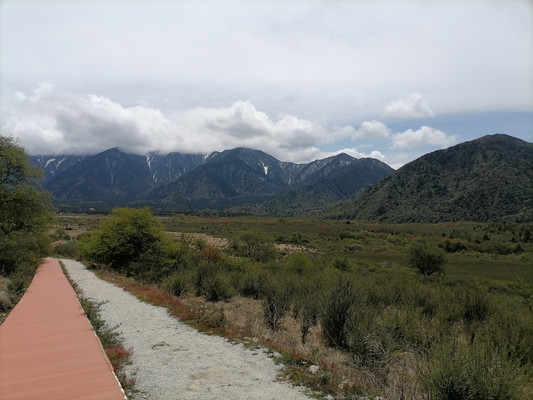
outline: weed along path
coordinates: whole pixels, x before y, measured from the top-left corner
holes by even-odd
[[[277,381],[276,377],[281,368],[261,350],[252,351],[239,344],[230,343],[226,339],[201,333],[169,315],[166,309],[145,303],[118,287],[100,279],[78,262],[66,260],[62,260],[70,276],[84,293],[85,297],[104,303],[100,308],[100,315],[110,327],[118,326],[117,331],[121,333],[125,347],[132,350],[132,365],[125,368],[136,378],[136,389],[140,392],[131,398],[136,399],[167,400],[201,400],[205,399],[230,400],[246,400],[250,399],[267,400],[279,399],[292,400],[309,399],[301,390],[287,383]]]
[[[0,400],[51,400],[122,400],[126,397],[112,371],[112,367],[104,353],[99,341],[84,313],[73,289],[63,273],[57,259],[45,259],[38,269],[31,284],[21,300],[0,327]]]

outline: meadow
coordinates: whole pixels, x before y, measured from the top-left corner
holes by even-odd
[[[382,224],[360,221],[311,219],[176,215],[155,217],[143,215],[147,219],[135,233],[154,222],[152,233],[162,244],[127,258],[114,258],[111,248],[114,216],[61,215],[54,233],[56,239],[70,239],[55,249],[61,255],[86,259],[101,276],[126,288],[143,300],[166,306],[176,315],[203,330],[220,334],[256,346],[266,346],[279,353],[278,360],[286,365],[286,374],[293,382],[311,387],[318,397],[329,395],[340,399],[361,396],[383,396],[388,399],[524,399],[533,396],[533,224],[446,223],[436,224]],[[442,268],[436,273],[424,275],[413,265],[412,249],[420,244],[427,253],[442,255]],[[100,240],[105,235],[107,246]],[[126,220],[134,215],[125,213]]]

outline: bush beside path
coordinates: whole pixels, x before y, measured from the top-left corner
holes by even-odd
[[[169,315],[166,309],[145,303],[120,288],[100,279],[79,262],[68,260],[62,260],[71,279],[75,281],[86,297],[105,303],[100,308],[100,315],[110,327],[118,326],[125,347],[132,350],[132,364],[124,369],[136,378],[136,388],[138,392],[132,399],[212,399],[229,400],[262,399],[266,400],[275,399],[299,400],[308,399],[301,388],[276,380],[281,368],[263,350],[250,350],[239,344],[230,343],[226,339],[201,333]]]

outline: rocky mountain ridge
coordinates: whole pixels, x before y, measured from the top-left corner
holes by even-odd
[[[379,181],[393,171],[390,167],[378,160],[373,160],[374,167],[366,171],[360,161],[346,154],[342,154],[304,164],[298,164],[280,161],[264,152],[246,148],[239,148],[206,154],[183,154],[179,153],[139,155],[124,153],[116,147],[92,156],[32,156],[29,161],[45,169],[44,187],[53,193],[58,204],[83,204],[96,202],[111,205],[147,204],[156,209],[188,211],[203,209],[224,209],[228,207],[239,207],[247,203],[255,204],[284,194],[290,189],[312,184],[336,173],[342,175],[343,169],[349,176],[342,176],[343,181],[350,180],[350,172],[346,167],[357,163],[363,169],[352,178],[362,180],[364,184],[347,185],[355,190],[349,196]],[[345,187],[329,197],[328,205],[347,199]]]

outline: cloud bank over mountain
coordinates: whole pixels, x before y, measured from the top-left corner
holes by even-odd
[[[21,139],[29,152],[33,154],[91,154],[113,147],[119,147],[124,151],[140,154],[151,152],[167,153],[173,151],[187,153],[207,153],[235,147],[246,147],[260,149],[282,160],[297,162],[307,162],[330,155],[345,152],[355,157],[371,157],[386,161],[386,156],[378,150],[361,151],[354,147],[340,149],[334,152],[320,151],[320,145],[344,140],[380,139],[389,141],[392,149],[406,149],[424,144],[430,144],[444,147],[456,143],[456,138],[438,130],[425,126],[417,130],[394,133],[382,122],[376,120],[364,121],[358,128],[350,125],[329,127],[321,123],[286,114],[273,118],[255,107],[250,101],[238,101],[227,107],[219,108],[198,107],[189,109],[164,112],[159,109],[142,106],[126,107],[106,97],[95,95],[76,95],[60,93],[50,83],[41,83],[30,93],[17,92],[3,123],[5,129]]]
[[[307,161],[344,151],[356,156],[373,155],[396,167],[424,153],[498,131],[528,140],[533,130],[533,2],[526,0],[453,2],[389,1],[240,1],[230,0],[178,1],[32,1],[4,0],[0,2],[0,105],[2,134],[20,137],[22,144],[32,153],[55,152],[89,153],[115,145],[134,152],[159,151],[206,152],[243,145],[261,149],[288,161]]]

